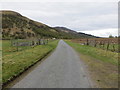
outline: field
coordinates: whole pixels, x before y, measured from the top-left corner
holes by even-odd
[[[98,83],[95,86],[95,87],[100,88],[117,88],[118,86],[118,53],[107,50],[103,50],[103,49],[87,45],[82,45],[79,43],[78,42],[69,40],[70,41],[65,41],[78,52],[80,56],[81,60],[83,60],[83,61],[88,69],[90,75],[92,79],[95,83]]]
[[[10,80],[14,77],[18,75],[18,74],[22,72],[27,68],[38,61],[42,58],[48,53],[54,49],[56,48],[58,41],[58,40],[51,41],[47,44],[45,45],[29,46],[19,46],[17,51],[17,47],[15,46],[11,46],[11,41],[9,40],[3,40],[2,42],[3,50],[2,48],[3,53],[2,60],[2,71],[3,69],[2,75],[3,83],[4,83]]]

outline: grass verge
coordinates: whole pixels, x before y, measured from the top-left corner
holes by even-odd
[[[46,45],[39,45],[34,47],[30,47],[26,49],[16,52],[11,52],[11,48],[9,44],[10,44],[10,41],[4,41],[2,42],[3,46],[3,54],[2,59],[2,79],[3,83],[5,83],[9,81],[13,78],[18,75],[30,66],[37,62],[41,59],[47,54],[51,51],[56,48],[58,41],[58,40],[50,42]],[[6,49],[4,49],[4,48],[8,48]],[[9,49],[10,49],[10,50],[6,50]]]
[[[91,46],[81,45],[79,43],[75,43],[68,41],[66,41],[69,45],[75,48],[75,50],[76,50],[81,53],[85,55],[88,55],[100,60],[105,61],[103,62],[108,62],[115,65],[118,65],[118,53],[113,52],[105,50],[99,49],[101,48],[96,48]]]
[[[83,61],[87,67],[90,75],[92,79],[96,84],[94,87],[101,88],[118,88],[118,53],[108,51],[97,48],[96,48],[89,46],[81,45],[77,43],[74,43],[70,41],[66,41],[69,45],[75,49],[79,54],[80,52],[80,57],[82,61],[83,59]]]

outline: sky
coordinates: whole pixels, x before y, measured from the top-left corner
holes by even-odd
[[[10,10],[15,11],[33,20],[41,22],[48,25],[52,27],[60,26],[62,27],[66,27],[70,29],[74,30],[78,32],[82,32],[93,35],[103,37],[108,37],[109,35],[118,36],[118,2],[112,2],[112,0],[109,2],[78,2],[80,1],[70,2],[54,2],[32,2],[33,1],[25,2],[24,1],[18,2],[9,2],[6,0],[6,2],[1,2],[2,8],[1,6],[1,10]]]

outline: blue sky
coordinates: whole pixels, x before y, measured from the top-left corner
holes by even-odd
[[[22,15],[34,20],[38,21],[53,27],[57,26],[61,26],[69,28],[78,32],[83,32],[94,35],[99,36],[106,37],[110,35],[111,34],[115,36],[118,34],[118,29],[117,31],[118,25],[118,3],[116,2],[2,2],[2,10],[12,10],[21,13]]]

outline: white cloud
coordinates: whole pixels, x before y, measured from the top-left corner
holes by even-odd
[[[116,28],[113,28],[109,29],[104,29],[96,30],[88,31],[90,30],[86,31],[79,31],[81,32],[93,35],[101,37],[109,37],[109,35],[116,36],[118,36],[118,29]]]

